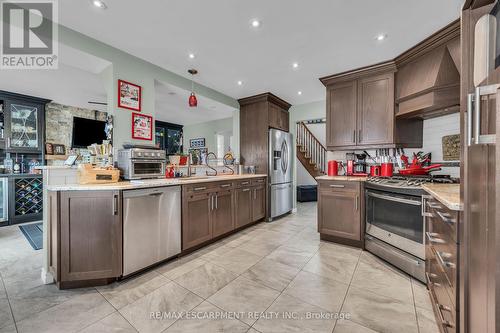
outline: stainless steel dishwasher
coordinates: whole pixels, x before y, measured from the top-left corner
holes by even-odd
[[[176,186],[168,187],[123,191],[123,275],[126,276],[147,267],[181,253],[181,186]]]

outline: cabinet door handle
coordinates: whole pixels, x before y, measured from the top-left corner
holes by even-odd
[[[353,143],[356,143],[356,130],[354,130],[353,133]]]
[[[451,257],[451,254],[443,252],[435,251],[437,257],[440,263],[443,267],[454,268],[455,268],[455,264],[451,262],[443,260],[443,256]]]
[[[224,184],[219,186],[222,188],[226,188],[231,186],[231,184]]]
[[[256,200],[256,195],[257,189],[254,189],[254,200]]]
[[[359,209],[359,196],[356,196],[355,201],[355,210],[358,211]]]
[[[213,211],[214,209],[214,203],[213,196],[210,196],[210,210]]]
[[[215,195],[215,209],[218,209],[218,195]]]
[[[438,211],[437,210],[437,215],[439,216],[442,221],[448,224],[452,224],[450,225],[456,224],[456,220],[452,218],[451,217],[448,213],[444,213],[444,214]]]
[[[362,132],[360,128],[358,131],[358,142],[361,143],[362,141]]]
[[[206,190],[206,187],[198,187],[194,188],[194,191],[201,191]]]
[[[242,182],[241,185],[247,185],[250,183],[248,182]]]
[[[345,188],[345,185],[332,184],[328,186],[332,187],[330,188]]]
[[[242,192],[247,192],[251,190],[248,188],[244,189],[243,188]]]
[[[427,239],[428,239],[430,243],[443,244],[447,243],[442,239],[441,238],[437,238],[438,234],[434,233],[426,232]]]
[[[9,137],[8,136],[6,142],[7,144],[7,148],[11,148],[11,138]]]
[[[112,211],[112,215],[118,215],[118,195],[116,194],[114,194],[113,198]]]

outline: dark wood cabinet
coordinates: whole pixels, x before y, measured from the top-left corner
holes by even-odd
[[[392,61],[375,70],[358,71],[354,73],[335,76],[321,79],[327,88],[327,148],[332,150],[377,147],[387,147],[395,145],[394,110],[394,73],[396,68]]]
[[[271,103],[269,103],[269,127],[275,128],[278,129],[289,132],[289,115],[288,111],[281,107],[275,104]]]
[[[182,248],[185,249],[193,247],[212,239],[212,211],[213,203],[212,192],[204,190],[202,193],[184,193],[182,209]]]
[[[235,191],[236,215],[235,226],[238,228],[250,224],[252,221],[252,189],[248,187],[240,188]]]
[[[389,144],[394,142],[394,75],[392,72],[379,75],[362,78],[357,81],[358,89],[357,137],[357,145],[370,145]]]
[[[355,246],[362,247],[362,232],[363,228],[362,213],[362,205],[361,186],[360,182],[321,181],[318,184],[318,230],[322,239]]]
[[[239,228],[249,225],[266,217],[266,178],[250,178],[245,180],[233,181],[214,182],[183,186],[183,197],[182,210],[183,214],[182,225],[182,251],[192,249],[211,240],[229,233]]]
[[[252,201],[252,222],[258,221],[266,216],[266,189],[264,185],[259,185],[261,186],[257,186],[252,189],[253,194]]]
[[[426,272],[427,286],[430,292],[432,302],[437,322],[442,332],[450,333],[453,332],[459,332],[459,310],[460,298],[458,290],[459,282],[459,255],[459,230],[460,220],[458,212],[449,209],[432,197],[426,196],[423,201],[424,203],[424,209],[426,237]],[[483,289],[483,297],[487,297],[487,290],[486,283],[477,289]],[[476,268],[481,273],[481,268],[472,263],[473,269]],[[483,317],[483,312],[478,310],[478,315]],[[481,259],[474,262],[479,263]]]
[[[122,219],[120,191],[65,191],[53,193],[49,196],[51,211],[49,215],[52,233],[51,238],[51,269],[58,285],[62,289],[83,286],[90,283],[94,285],[106,283],[122,274]]]
[[[268,174],[268,144],[269,128],[274,128],[289,132],[289,116],[288,111],[291,106],[289,103],[270,93],[266,93],[238,100],[240,104],[240,152],[242,164],[256,166],[257,173]]]
[[[327,122],[326,126],[327,130],[327,147],[337,147],[356,146],[356,121],[357,99],[357,86],[356,81],[349,81],[336,84],[334,84],[327,89],[327,109],[326,113],[327,117]]]
[[[235,204],[234,206],[233,201],[234,197],[232,188],[231,190],[219,191],[212,195],[214,201],[212,221],[212,237],[217,237],[224,234],[234,230],[234,210]]]

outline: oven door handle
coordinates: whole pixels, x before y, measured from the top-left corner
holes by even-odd
[[[408,204],[417,206],[421,206],[421,201],[419,201],[407,199],[396,197],[380,194],[372,192],[367,192],[367,195],[372,197],[381,199],[391,201]]]

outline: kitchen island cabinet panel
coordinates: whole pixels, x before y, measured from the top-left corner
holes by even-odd
[[[184,250],[200,244],[212,239],[212,197],[210,192],[188,195],[184,196],[182,214],[183,214],[182,223],[182,249]]]
[[[225,191],[217,192],[214,196],[213,214],[212,231],[212,237],[217,237],[227,233],[234,230],[234,215],[233,194],[233,190],[229,190]]]
[[[361,185],[357,182],[353,182],[348,186],[354,186],[354,189],[347,187],[343,182],[325,181],[319,182],[318,209],[318,231],[323,239],[354,246],[362,246],[362,232],[363,228],[361,208]]]
[[[53,261],[59,264],[57,280],[63,289],[66,282],[115,278],[120,276],[122,272],[122,228],[120,195],[119,191],[69,191],[61,193],[59,199],[60,248],[59,259]]]

